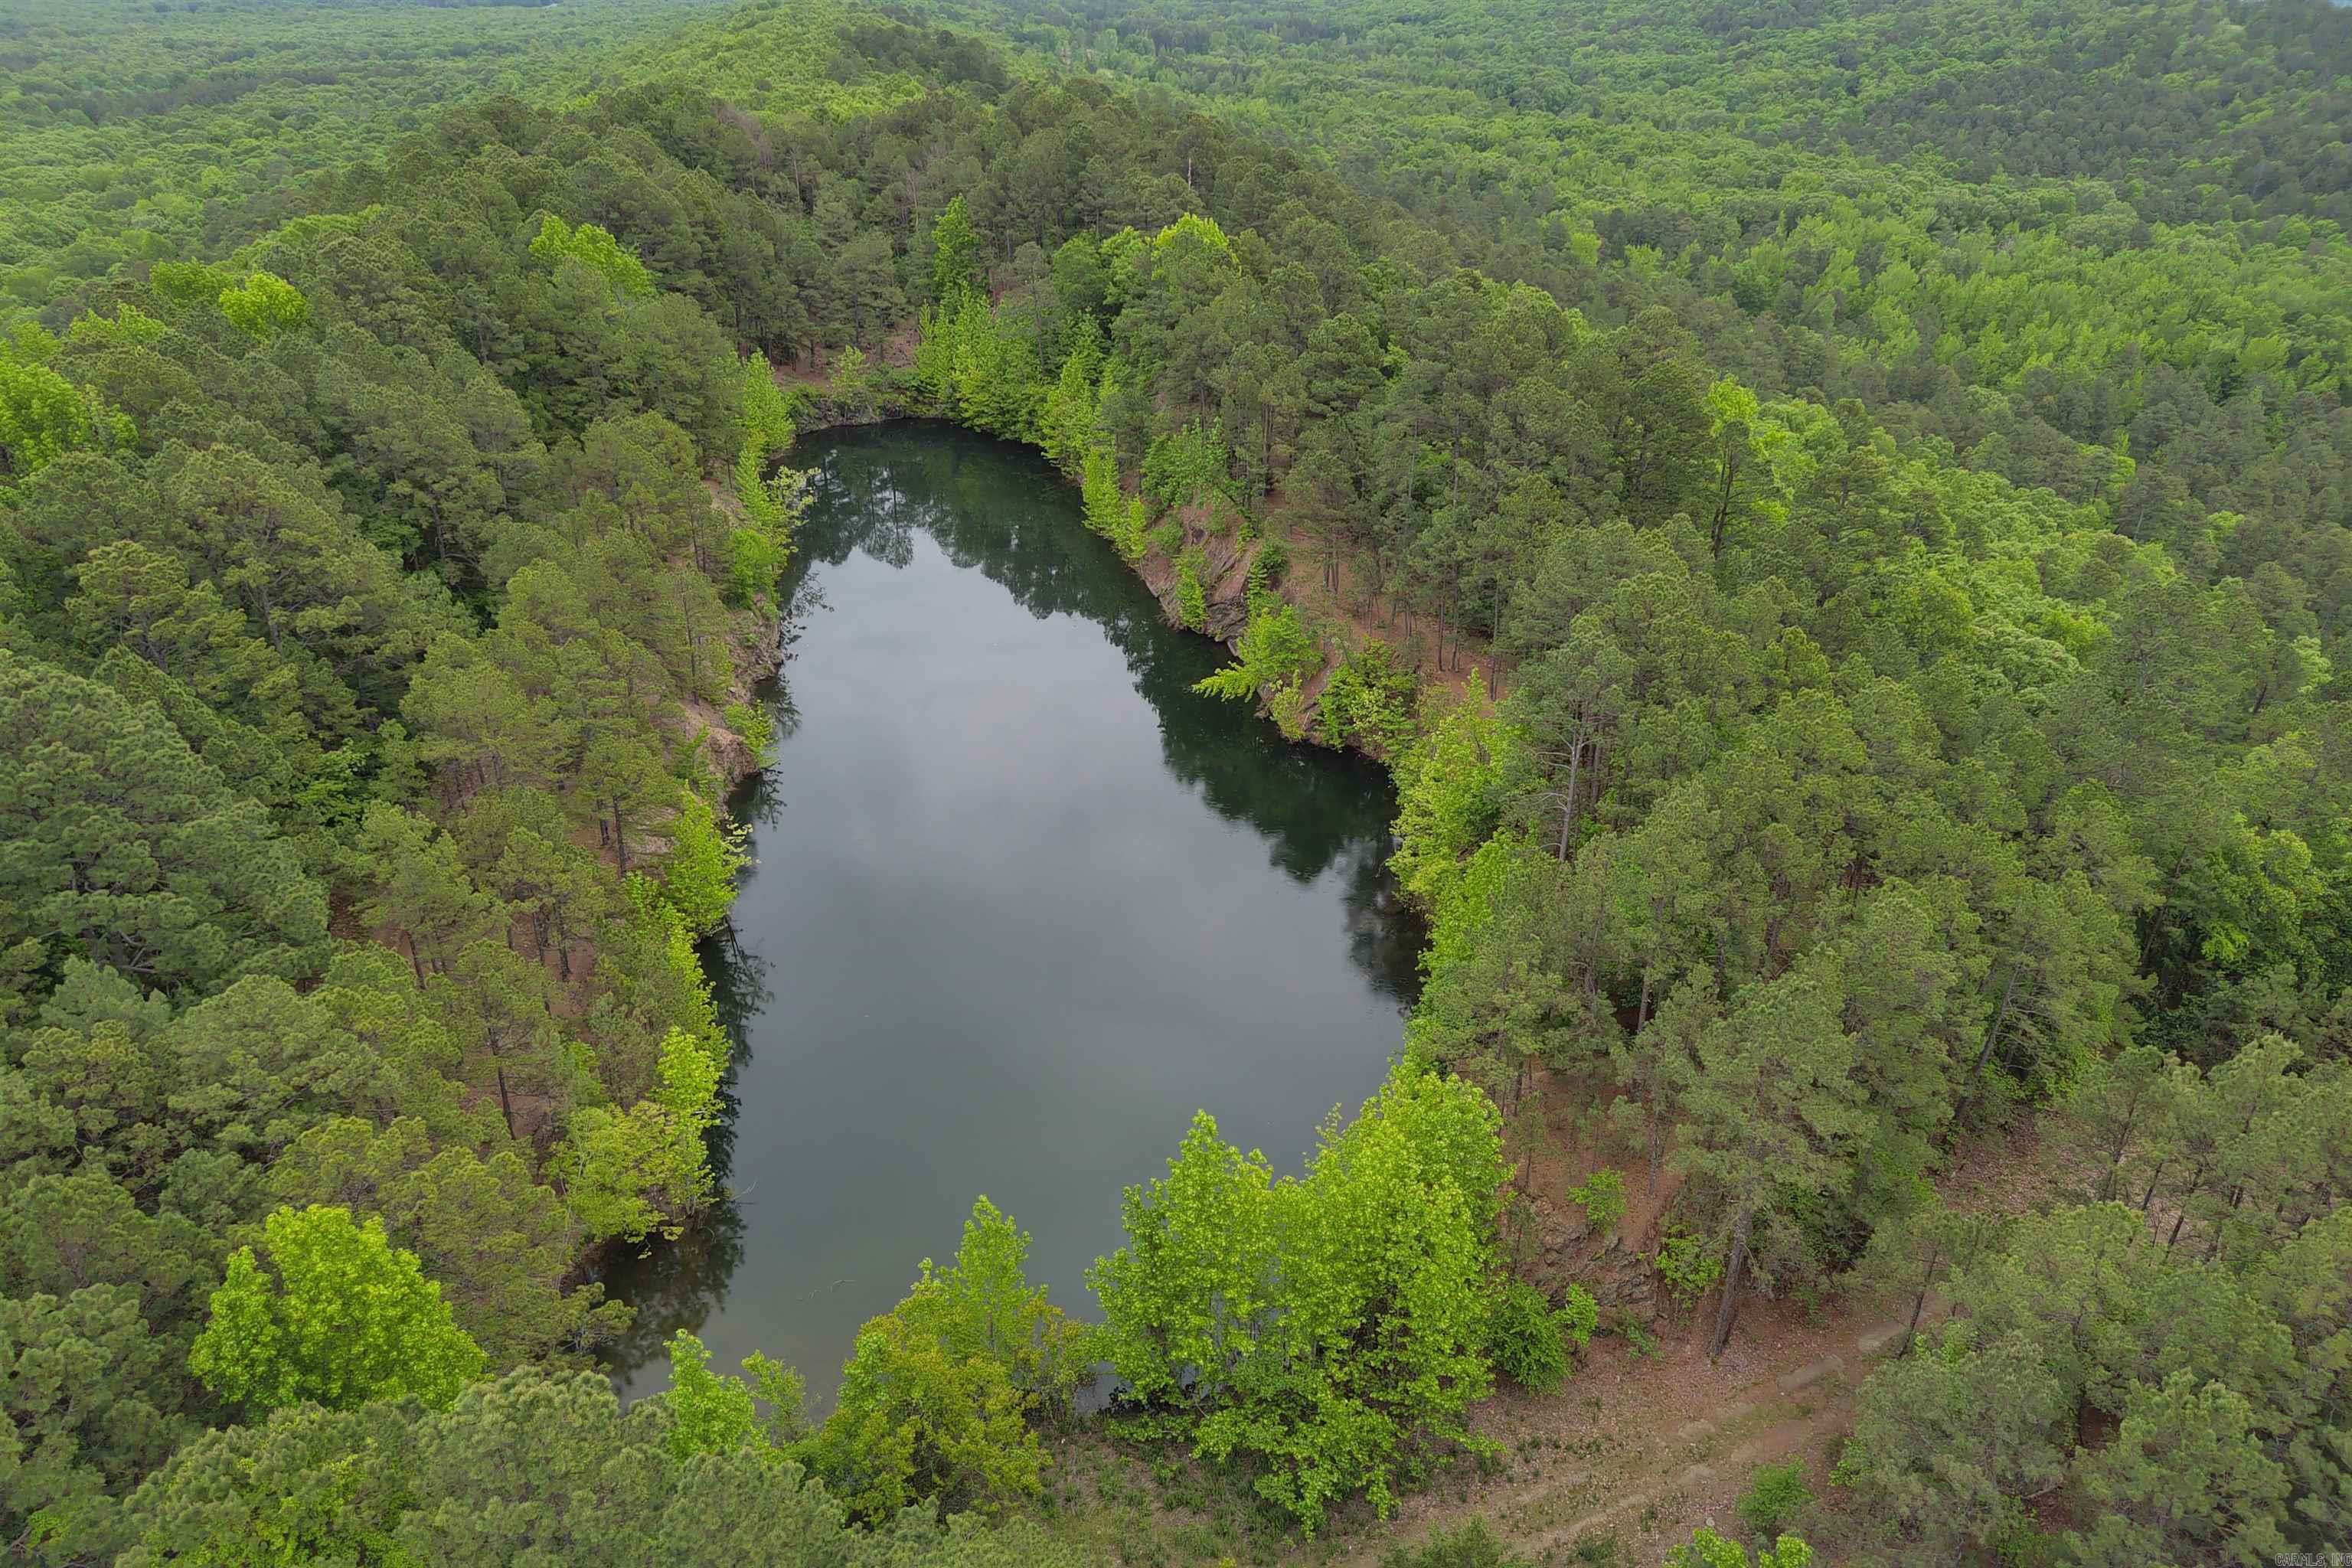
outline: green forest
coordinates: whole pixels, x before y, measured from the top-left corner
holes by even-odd
[[[1717,1359],[1761,1315],[1876,1308],[1903,1324],[1812,1468],[1740,1468],[1738,1520],[1664,1519],[1675,1565],[2265,1563],[2352,1539],[2352,12],[2318,0],[1580,0],[1554,3],[571,0],[548,7],[349,0],[67,0],[0,8],[0,1559],[32,1563],[986,1564],[1355,1561],[1415,1568],[1532,1563],[1543,1529],[1450,1498],[1509,1462],[1494,1409],[1572,1410],[1602,1347],[1639,1366],[1651,1330],[1526,1267],[1538,1169],[1582,1161],[1573,1201],[1598,1232],[1640,1215],[1644,1268]],[[1177,621],[1233,647],[1203,689],[1393,773],[1397,881],[1429,922],[1424,982],[1384,1087],[1286,1175],[1200,1114],[1158,1178],[1114,1195],[1125,1237],[1071,1303],[1029,1280],[1020,1222],[978,1195],[957,1250],[860,1333],[829,1411],[804,1403],[799,1370],[671,1339],[667,1392],[624,1403],[599,1360],[633,1325],[597,1279],[614,1250],[690,1232],[718,1198],[730,1046],[698,945],[725,926],[747,848],[725,802],[777,740],[753,687],[773,668],[805,485],[785,462],[800,433],[888,416],[947,420],[1044,453]],[[2013,1203],[1964,1202],[1955,1174],[2021,1151]],[[1599,1530],[1543,1561],[1641,1562]]]

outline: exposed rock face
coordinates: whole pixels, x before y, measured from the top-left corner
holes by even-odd
[[[1657,1279],[1647,1248],[1631,1244],[1614,1226],[1606,1236],[1595,1234],[1578,1205],[1555,1204],[1541,1197],[1534,1199],[1536,1238],[1533,1253],[1523,1271],[1527,1280],[1556,1300],[1572,1284],[1581,1286],[1592,1295],[1606,1324],[1633,1321],[1649,1328],[1660,1316]]]
[[[749,746],[735,731],[719,723],[707,725],[703,733],[705,755],[729,791],[759,770],[760,763]]]
[[[756,688],[777,672],[783,657],[781,608],[772,608],[764,614],[747,617],[730,648],[734,675],[728,694],[729,701],[750,703],[759,700]],[[761,760],[724,719],[721,711],[698,703],[689,704],[689,716],[699,724],[706,756],[727,792],[761,769]]]
[[[1204,625],[1200,629],[1209,637],[1230,645],[1240,637],[1249,619],[1246,599],[1248,572],[1257,546],[1242,542],[1235,531],[1213,527],[1206,508],[1188,508],[1181,516],[1182,548],[1199,547],[1205,561],[1201,575],[1205,603]],[[1177,592],[1179,574],[1176,559],[1152,552],[1139,566],[1139,573],[1160,604],[1171,624],[1181,625]]]

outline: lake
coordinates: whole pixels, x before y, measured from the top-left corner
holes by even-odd
[[[785,662],[767,697],[782,736],[774,764],[734,802],[754,851],[729,928],[704,956],[737,1046],[730,1118],[713,1147],[732,1197],[687,1237],[615,1259],[605,1278],[640,1321],[609,1362],[632,1394],[664,1386],[667,1335],[690,1327],[727,1368],[757,1349],[799,1368],[823,1410],[860,1323],[899,1300],[926,1257],[948,1260],[976,1195],[985,1194],[1034,1235],[1029,1270],[1073,1316],[1096,1317],[1084,1269],[1120,1242],[1120,1188],[1161,1173],[1197,1107],[1212,1110],[1227,1138],[1294,1172],[1334,1107],[1349,1115],[1381,1082],[1416,987],[1421,931],[1385,870],[1394,802],[1384,771],[1360,759],[1289,742],[1244,706],[1192,694],[1191,685],[1228,659],[1222,647],[1165,625],[1154,599],[1107,543],[1084,530],[1076,491],[1035,455],[938,424],[900,423],[812,437],[791,459],[818,476],[798,545]]]

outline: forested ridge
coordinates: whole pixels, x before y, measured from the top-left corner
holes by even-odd
[[[1475,1411],[1498,1381],[1556,1385],[1603,1321],[1589,1295],[1518,1279],[1514,1155],[1549,1096],[1577,1096],[1614,1163],[1585,1207],[1666,1194],[1658,1269],[1729,1341],[1745,1300],[1860,1288],[1952,1311],[1871,1377],[1813,1542],[1836,1561],[2255,1562],[2352,1533],[2345,706],[2336,673],[2352,610],[2342,13],[2314,5],[1518,8],[952,10],[1026,51],[893,17],[771,1],[524,57],[599,92],[480,99],[399,142],[259,110],[228,76],[101,89],[89,52],[152,43],[127,23],[10,33],[8,135],[150,163],[28,186],[4,284],[26,314],[0,354],[0,1541],[36,1562],[1034,1562],[1203,1549],[1095,1536],[1051,1458],[1077,1426],[1253,1498],[1251,1529],[1213,1547],[1274,1560],[1379,1513],[1444,1464],[1493,1461]],[[929,414],[1044,449],[1179,619],[1236,646],[1213,689],[1396,770],[1400,878],[1433,920],[1426,988],[1389,1087],[1287,1179],[1200,1120],[1091,1279],[1104,1322],[1081,1326],[1024,1280],[1018,1226],[980,1199],[958,1255],[861,1334],[835,1410],[811,1424],[789,1368],[721,1374],[681,1335],[669,1393],[624,1409],[591,1367],[626,1314],[592,1282],[596,1249],[695,1223],[729,1051],[694,945],[725,917],[740,854],[721,799],[766,740],[748,684],[772,653],[797,491],[774,468],[800,423]],[[1934,1186],[1961,1150],[2036,1117],[2065,1158],[2030,1215],[1948,1208]],[[332,62],[342,18],[411,21],[404,6],[195,10]],[[289,163],[208,187],[173,161],[179,133],[284,143]],[[509,82],[404,64],[385,110]],[[1124,1393],[1109,1419],[1074,1414],[1097,1361]],[[1709,1531],[1688,1562],[1748,1561]]]
[[[196,247],[226,248],[214,224],[241,198],[370,154],[429,124],[450,107],[498,90],[551,95],[585,87],[595,66],[632,36],[667,34],[690,5],[649,8],[612,0],[570,0],[569,5],[278,4],[265,0],[45,0],[0,11],[0,152],[11,175],[0,200],[0,309],[12,316],[121,264],[189,257]]]

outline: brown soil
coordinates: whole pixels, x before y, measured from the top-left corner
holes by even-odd
[[[1342,1510],[1326,1538],[1237,1554],[1232,1486],[1179,1456],[1132,1456],[1096,1435],[1069,1434],[1055,1447],[1066,1504],[1086,1500],[1060,1521],[1109,1563],[1227,1564],[1242,1560],[1374,1567],[1390,1554],[1476,1517],[1515,1553],[1548,1565],[1590,1561],[1633,1568],[1657,1563],[1702,1525],[1744,1539],[1736,1504],[1760,1465],[1795,1458],[1806,1464],[1811,1488],[1832,1515],[1841,1496],[1828,1482],[1853,1416],[1858,1388],[1872,1368],[1900,1347],[1906,1313],[1898,1307],[1835,1294],[1817,1304],[1746,1298],[1724,1356],[1711,1363],[1705,1353],[1717,1299],[1665,1306],[1650,1352],[1616,1334],[1597,1338],[1566,1386],[1545,1395],[1505,1386],[1473,1413],[1473,1430],[1498,1445],[1501,1457],[1484,1468],[1464,1460],[1402,1498],[1394,1517],[1382,1523],[1359,1506]],[[2024,1208],[2063,1177],[2052,1160],[2053,1140],[2028,1128],[1965,1146],[1940,1185],[1957,1205]],[[1552,1082],[1540,1107],[1549,1137],[1529,1168],[1530,1191],[1548,1199],[1601,1163],[1628,1171],[1630,1207],[1625,1234],[1650,1231],[1667,1194],[1644,1198],[1641,1173],[1588,1128],[1571,1143],[1569,1085]],[[1942,1321],[1942,1304],[1931,1302],[1923,1328]]]
[[[1579,1542],[1614,1536],[1619,1563],[1652,1563],[1701,1525],[1736,1531],[1734,1504],[1758,1465],[1794,1457],[1807,1460],[1816,1493],[1824,1493],[1860,1380],[1897,1336],[1882,1311],[1841,1301],[1811,1317],[1794,1302],[1747,1300],[1724,1356],[1711,1364],[1705,1353],[1716,1304],[1711,1297],[1688,1309],[1669,1307],[1654,1353],[1643,1354],[1621,1338],[1596,1339],[1583,1365],[1561,1392],[1544,1396],[1507,1389],[1476,1412],[1475,1430],[1503,1446],[1508,1458],[1499,1473],[1482,1477],[1467,1470],[1406,1501],[1389,1530],[1373,1531],[1345,1562],[1371,1565],[1388,1552],[1475,1514],[1517,1552],[1541,1562],[1568,1559]]]
[[[822,392],[830,385],[834,366],[822,345],[813,350],[806,363],[795,362],[772,365],[772,379],[782,388],[803,387]],[[879,348],[869,353],[869,364],[897,370],[911,369],[919,331],[917,322],[910,321],[897,326],[886,338]]]
[[[717,476],[706,475],[702,481],[711,506],[732,522],[740,523],[743,514],[740,501],[734,492],[731,484],[724,482]]]
[[[1856,1392],[1872,1365],[1900,1348],[1906,1314],[1896,1305],[1836,1294],[1816,1304],[1746,1298],[1723,1357],[1711,1363],[1704,1354],[1719,1300],[1711,1295],[1687,1307],[1668,1302],[1656,1326],[1656,1353],[1639,1353],[1624,1337],[1596,1338],[1583,1365],[1559,1393],[1543,1396],[1507,1388],[1476,1411],[1473,1428],[1504,1445],[1509,1458],[1500,1472],[1480,1477],[1468,1467],[1405,1501],[1390,1528],[1370,1528],[1342,1561],[1365,1564],[1437,1529],[1479,1516],[1516,1551],[1540,1563],[1575,1561],[1579,1543],[1615,1538],[1618,1564],[1654,1563],[1703,1524],[1730,1534],[1745,1533],[1733,1507],[1759,1465],[1795,1458],[1806,1462],[1815,1496],[1834,1500],[1828,1479],[1851,1425]],[[1658,1216],[1672,1196],[1672,1177],[1650,1198],[1641,1164],[1602,1131],[1589,1097],[1569,1079],[1542,1079],[1543,1141],[1528,1163],[1528,1190],[1553,1202],[1600,1164],[1624,1171],[1629,1208],[1619,1232],[1654,1247]],[[1963,1145],[1937,1184],[1948,1202],[1973,1211],[2019,1213],[2079,1177],[2067,1141],[2043,1117]],[[1922,1326],[1940,1321],[1941,1306],[1932,1302]]]
[[[1336,563],[1337,593],[1325,586],[1321,553],[1314,542],[1292,532],[1286,542],[1291,554],[1291,566],[1282,588],[1283,595],[1307,614],[1310,626],[1318,618],[1344,626],[1356,640],[1385,642],[1397,653],[1400,664],[1412,670],[1424,689],[1442,689],[1455,699],[1475,689],[1482,700],[1487,696],[1487,673],[1496,669],[1496,655],[1482,640],[1464,637],[1439,619],[1422,613],[1406,613],[1394,596],[1373,593],[1364,563],[1344,556]],[[1279,489],[1268,496],[1265,508],[1277,532],[1283,530],[1284,501]],[[1498,696],[1503,689],[1497,670],[1493,690]]]

